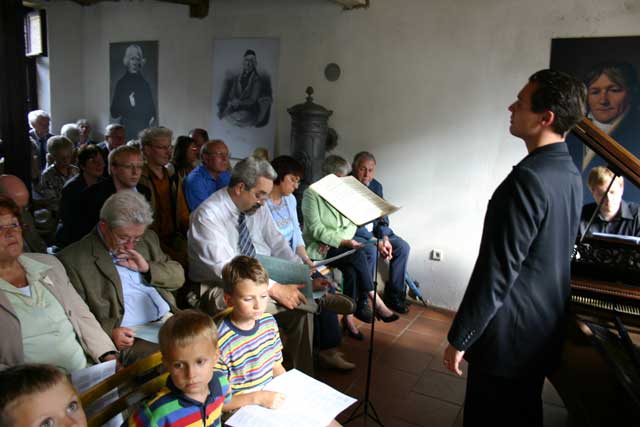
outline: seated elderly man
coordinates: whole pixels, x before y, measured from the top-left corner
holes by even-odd
[[[28,121],[31,128],[29,135],[31,139],[35,142],[37,149],[37,155],[39,163],[39,170],[42,171],[46,168],[47,146],[48,139],[53,136],[49,131],[50,127],[50,116],[45,110],[34,110],[28,113]]]
[[[144,195],[147,200],[151,198],[149,190],[139,183],[143,166],[142,154],[139,149],[125,145],[117,148],[109,153],[109,167],[110,177],[87,188],[79,195],[79,205],[75,205],[69,216],[64,218],[57,235],[64,236],[61,241],[57,242],[58,246],[62,247],[79,240],[93,229],[99,219],[100,210],[107,199],[113,194],[122,190],[134,190]]]
[[[298,264],[302,263],[275,226],[268,208],[264,204],[272,188],[276,174],[269,162],[249,156],[236,164],[232,171],[229,186],[219,190],[201,204],[191,215],[191,227],[188,234],[190,279],[202,285],[201,307],[211,314],[225,308],[221,279],[222,268],[237,255],[255,256],[259,254],[281,259]],[[316,312],[318,306],[312,301],[308,302],[299,289],[302,285],[279,284],[271,279],[268,294],[275,302],[270,302],[267,311],[275,315],[283,336],[285,365],[289,368],[293,367],[309,374],[313,373],[312,354],[313,319],[310,313]]]
[[[381,239],[377,249],[382,258],[389,260],[389,277],[385,287],[383,299],[388,307],[399,313],[407,313],[409,309],[406,303],[405,290],[405,278],[410,249],[409,244],[393,232],[389,225],[388,217],[386,216],[360,227],[356,231],[355,239],[364,242],[374,239]],[[363,184],[380,197],[383,197],[383,188],[381,183],[375,179],[376,158],[371,153],[363,151],[355,155],[352,166],[352,174]],[[375,271],[376,249],[373,245],[365,247],[372,277]]]
[[[115,347],[70,283],[64,268],[55,257],[44,254],[23,254],[23,240],[20,232],[23,226],[20,220],[20,209],[13,200],[5,196],[0,196],[0,308],[0,323],[2,327],[2,338],[0,342],[0,368],[26,363],[49,363],[57,366],[69,373],[85,367],[89,358],[95,362],[115,358]]]
[[[229,163],[229,151],[225,143],[220,140],[214,140],[206,143],[202,146],[200,157],[202,164],[189,173],[184,182],[184,190],[187,203],[190,211],[194,211],[202,202],[219,189],[227,186],[230,180]]]
[[[607,189],[614,176],[613,172],[604,166],[597,166],[590,171],[588,178],[588,186],[596,202],[585,205],[582,211],[579,228],[579,236],[583,235],[586,231],[587,226],[597,207],[598,203],[604,199],[599,211],[589,229],[589,233],[597,232],[640,237],[640,207],[637,203],[628,202],[622,199],[624,188],[624,182],[622,177],[616,177],[607,194]]]
[[[112,195],[104,204],[100,213],[100,221],[92,233],[61,251],[58,256],[65,267],[73,285],[87,304],[102,327],[112,338],[121,355],[122,363],[127,365],[158,350],[157,344],[136,337],[135,327],[164,321],[171,313],[177,310],[172,292],[184,284],[184,272],[179,263],[170,259],[161,249],[157,235],[146,227],[152,222],[152,213],[149,204],[142,195],[130,190],[125,190]]]
[[[178,207],[186,205],[176,203],[178,195],[178,177],[169,171],[166,166],[170,161],[172,146],[172,130],[162,127],[146,128],[141,132],[140,139],[145,160],[145,164],[141,173],[140,184],[146,187],[151,195],[151,203],[154,219],[151,228],[158,234],[163,251],[167,252],[170,257],[180,262],[183,266],[187,266],[187,249],[186,236],[181,235],[177,229]]]
[[[16,204],[20,210],[20,222],[23,226],[22,233],[24,252],[47,253],[47,245],[37,231],[35,227],[35,221],[29,210],[29,203],[30,197],[29,192],[25,184],[18,177],[11,175],[0,175],[0,195],[6,196],[12,199]]]
[[[89,121],[84,118],[80,118],[75,123],[79,131],[79,135],[78,144],[80,147],[86,145],[93,145],[97,144],[95,141],[91,140],[91,125]]]

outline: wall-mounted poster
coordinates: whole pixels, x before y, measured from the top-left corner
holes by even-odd
[[[640,37],[608,37],[604,38],[580,38],[552,39],[551,68],[567,72],[581,79],[588,88],[587,102],[588,117],[600,128],[640,159],[640,91],[638,71],[640,67]],[[605,161],[597,156],[594,152],[580,142],[577,137],[571,135],[566,139],[569,149],[578,168],[582,173],[586,185],[589,172],[596,166],[605,165]],[[640,190],[630,183],[624,187],[624,199],[640,203]],[[585,203],[591,203],[594,199],[585,184],[584,199]]]
[[[249,156],[258,148],[266,148],[272,158],[274,152],[276,121],[275,101],[279,55],[279,40],[274,38],[232,38],[232,39],[214,39],[213,68],[213,115],[210,135],[216,139],[222,139],[228,145],[232,158],[243,158]]]
[[[157,91],[158,73],[158,41],[133,41],[133,42],[110,43],[110,92],[111,96],[110,109],[111,122],[122,124],[125,128],[126,140],[137,138],[139,132],[148,127],[158,125]]]

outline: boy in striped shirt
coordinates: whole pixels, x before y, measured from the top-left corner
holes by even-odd
[[[169,318],[159,331],[159,343],[163,358],[163,363],[170,375],[164,388],[131,415],[128,422],[129,427],[221,427],[221,418],[223,403],[230,401],[229,385],[225,374],[213,370],[219,355],[216,326],[211,317],[204,313],[194,310],[184,310]]]
[[[224,405],[224,411],[231,411],[247,405],[253,404],[273,409],[278,408],[284,401],[285,397],[282,393],[260,390],[272,378],[285,372],[282,363],[282,347],[276,321],[273,316],[265,312],[268,300],[268,274],[257,259],[245,256],[237,256],[222,269],[225,303],[234,310],[224,318],[218,329],[220,356],[216,368],[227,375],[233,397],[230,402]]]

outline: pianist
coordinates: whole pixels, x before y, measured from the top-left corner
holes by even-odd
[[[588,223],[601,200],[605,198],[589,230],[589,234],[596,232],[640,237],[640,230],[639,205],[622,199],[624,188],[624,181],[622,177],[617,177],[608,192],[606,191],[609,184],[614,175],[609,169],[603,166],[596,166],[590,172],[588,178],[588,186],[596,202],[585,205],[582,211],[579,229],[579,237],[586,232]]]

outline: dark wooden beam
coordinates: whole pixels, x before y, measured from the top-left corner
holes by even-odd
[[[189,6],[190,10],[190,16],[194,18],[204,18],[208,16],[209,10],[209,6],[210,0],[157,0],[171,3],[180,4]],[[90,6],[100,2],[107,1],[121,1],[119,0],[71,0],[83,6]]]

